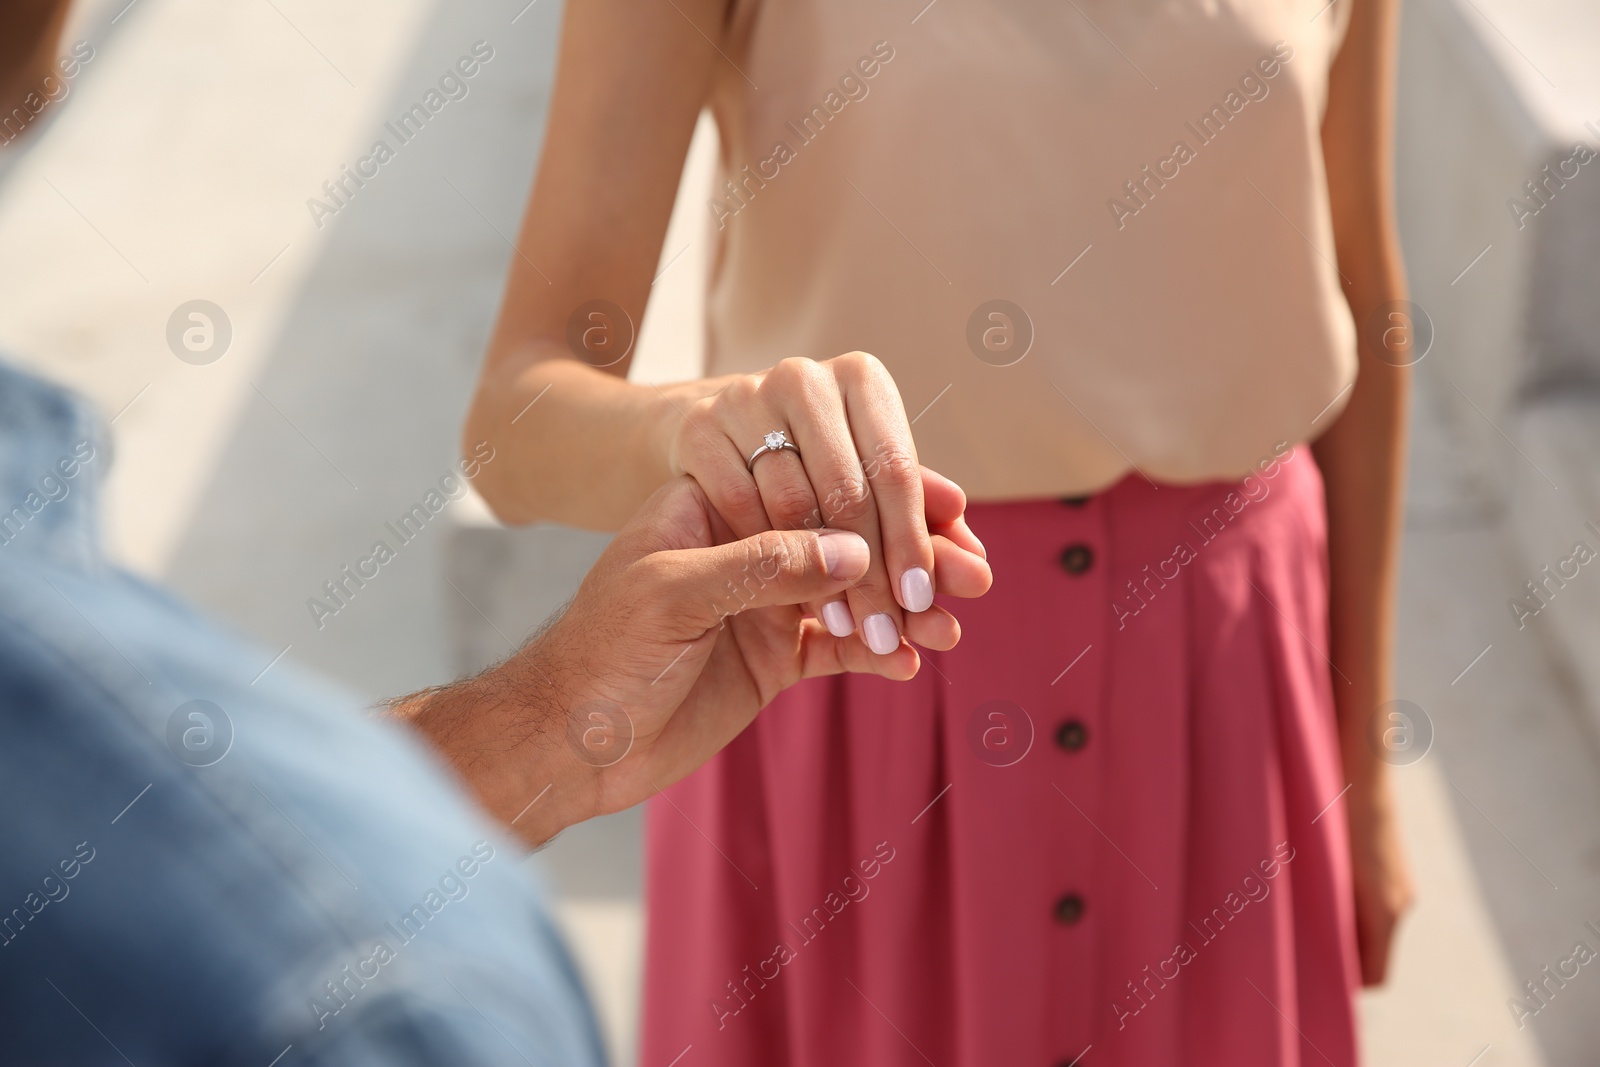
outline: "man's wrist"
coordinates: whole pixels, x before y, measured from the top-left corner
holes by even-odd
[[[536,639],[504,663],[468,680],[414,694],[390,704],[392,716],[410,726],[461,776],[480,805],[530,846],[542,846],[567,826],[595,815],[595,769],[576,757],[567,740],[567,703],[540,648],[542,640]]]

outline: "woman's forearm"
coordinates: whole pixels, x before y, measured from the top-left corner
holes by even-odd
[[[1364,367],[1347,406],[1331,429],[1313,445],[1325,481],[1328,516],[1330,575],[1330,659],[1336,669],[1333,679],[1346,780],[1359,785],[1381,778],[1384,764],[1379,760],[1371,718],[1393,693],[1394,622],[1402,506],[1408,371],[1382,364]]]
[[[1330,578],[1330,652],[1346,792],[1342,794],[1350,844],[1352,897],[1363,984],[1374,985],[1385,980],[1397,925],[1413,897],[1388,779],[1384,732],[1374,718],[1393,694],[1395,615],[1411,363],[1415,359],[1407,326],[1406,290],[1392,195],[1393,102],[1399,0],[1355,0],[1343,45],[1333,66],[1322,136],[1338,267],[1358,335],[1359,373],[1346,407],[1313,448],[1324,475],[1328,515]]]
[[[1370,345],[1370,329],[1360,328],[1358,376],[1344,410],[1312,447],[1325,481],[1330,573],[1330,659],[1336,669],[1333,679],[1347,781],[1360,784],[1381,778],[1384,766],[1373,743],[1372,717],[1393,694],[1394,639],[1410,382],[1410,339],[1393,330],[1387,336],[1401,339],[1381,355]],[[1358,328],[1371,321],[1384,306],[1406,299],[1407,292],[1397,247],[1381,225],[1357,234],[1346,231],[1338,259],[1349,280],[1345,292]]]
[[[514,524],[551,521],[592,529],[613,530],[621,526],[652,492],[671,477],[672,442],[690,403],[719,389],[723,380],[715,379],[660,386],[640,385],[568,357],[543,354],[535,345],[516,355],[491,359],[482,376],[463,433],[466,442],[489,441],[498,460],[484,467],[475,485],[501,520]]]
[[[723,55],[730,0],[688,0],[642,5],[626,0],[571,0],[563,9],[558,65],[535,183],[510,258],[505,293],[464,435],[469,446],[487,439],[498,456],[476,479],[479,490],[501,518],[516,524],[547,519],[598,529],[617,529],[669,475],[669,449],[686,410],[708,385],[654,388],[625,381],[626,359],[604,369],[581,360],[565,343],[574,310],[599,299],[613,304],[634,323],[642,322],[690,139]]]
[[[1333,66],[1322,137],[1338,266],[1358,335],[1358,376],[1346,408],[1313,448],[1325,477],[1329,522],[1331,659],[1338,669],[1335,679],[1347,780],[1357,784],[1381,781],[1383,765],[1371,740],[1371,718],[1392,695],[1394,625],[1412,340],[1403,320],[1390,320],[1386,313],[1407,296],[1392,192],[1394,91],[1398,26],[1398,0],[1361,0],[1353,8],[1345,41]],[[1401,327],[1372,329],[1378,320]]]

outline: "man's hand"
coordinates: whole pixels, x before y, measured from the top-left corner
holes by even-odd
[[[691,772],[738,734],[775,695],[802,678],[853,670],[907,680],[919,670],[919,654],[904,640],[888,655],[873,654],[857,637],[835,637],[799,606],[839,596],[869,572],[868,543],[849,531],[768,531],[737,541],[694,480],[682,477],[659,490],[602,555],[564,615],[509,660],[470,681],[406,698],[396,712],[432,742],[466,779],[482,804],[531,844],[541,844],[571,822],[630,807]],[[927,471],[923,486],[940,592],[968,598],[986,592],[992,579],[980,546],[960,518],[966,502],[955,484]],[[959,640],[959,625],[942,607],[922,613],[919,640],[930,647],[950,648]]]

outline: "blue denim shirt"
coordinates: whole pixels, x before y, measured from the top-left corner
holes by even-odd
[[[520,863],[524,853],[498,831],[420,744],[349,697],[272,660],[272,653],[233,639],[160,590],[106,565],[95,534],[96,485],[109,457],[95,423],[80,404],[53,387],[0,365],[0,926],[0,1063],[276,1065],[307,1064],[527,1064],[572,1067],[602,1062],[599,1035],[572,964]]]

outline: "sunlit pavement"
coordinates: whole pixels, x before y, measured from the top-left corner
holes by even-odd
[[[318,619],[306,604],[457,464],[457,430],[497,302],[541,133],[559,9],[555,3],[277,0],[220,5],[194,0],[118,0],[81,9],[74,32],[97,49],[61,114],[29,156],[0,178],[0,347],[84,391],[115,424],[108,507],[110,545],[127,566],[167,581],[260,642],[264,671],[291,660],[332,674],[373,698],[437,683],[501,655],[568,594],[603,539],[566,530],[500,531],[467,501],[431,521],[344,608]],[[1600,762],[1576,694],[1553,667],[1538,633],[1516,630],[1505,604],[1529,577],[1509,543],[1506,505],[1480,490],[1446,416],[1448,350],[1422,365],[1402,608],[1400,694],[1424,710],[1434,736],[1425,758],[1394,770],[1419,890],[1388,988],[1362,1000],[1372,1064],[1588,1064],[1600,1030],[1600,978],[1587,966],[1520,1030],[1506,1002],[1583,942],[1600,947],[1583,923],[1600,918]],[[636,812],[573,829],[542,855],[620,1060],[630,1062],[642,926]],[[641,345],[644,374],[665,379],[692,369],[704,244],[704,143],[693,183],[681,198]],[[374,140],[480,41],[494,51],[467,85],[331,216],[306,204],[371,150]],[[174,310],[195,299],[221,307],[232,330],[226,351],[181,360],[166,336]],[[1538,478],[1512,460],[1507,478]]]

